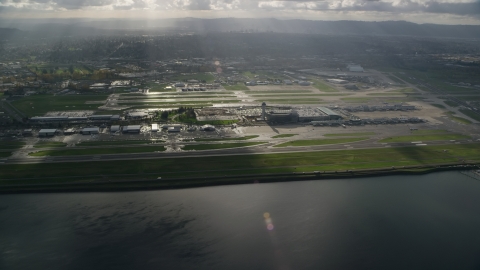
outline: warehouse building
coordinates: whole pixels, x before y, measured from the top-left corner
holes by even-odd
[[[99,134],[99,127],[86,127],[81,130],[81,134],[86,135]]]
[[[169,127],[167,131],[170,133],[179,132],[181,131],[181,127],[177,126],[172,126],[174,127]]]
[[[201,126],[200,130],[205,131],[215,131],[215,127],[212,125],[207,124],[202,126]]]
[[[125,127],[124,126],[123,131],[125,133],[140,133],[141,129],[141,125],[130,125]]]
[[[42,137],[55,136],[57,132],[57,130],[55,129],[41,129],[38,134],[38,136]]]
[[[112,125],[110,128],[110,132],[112,133],[119,132],[120,130],[120,125]]]

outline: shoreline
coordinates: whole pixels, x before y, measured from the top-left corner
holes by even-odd
[[[7,185],[0,187],[0,194],[49,193],[76,192],[120,192],[137,191],[160,190],[178,189],[230,185],[253,184],[319,180],[352,179],[359,179],[367,177],[377,177],[395,175],[420,175],[445,171],[457,171],[477,169],[480,167],[479,163],[452,163],[448,164],[413,166],[405,168],[385,168],[358,170],[351,170],[320,172],[296,173],[266,174],[251,175],[229,176],[200,177],[192,178],[178,178],[155,180],[150,179],[110,181],[81,183],[45,184]]]

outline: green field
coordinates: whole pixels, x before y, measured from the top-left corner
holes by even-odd
[[[433,134],[444,133],[448,133],[450,132],[446,130],[434,129],[427,129],[425,130],[412,130],[411,132],[414,134],[422,134],[420,135],[429,134]]]
[[[94,146],[113,145],[133,145],[144,144],[159,143],[164,141],[158,140],[154,141],[146,140],[121,140],[119,141],[87,141],[81,142],[75,145],[83,147],[84,146]]]
[[[29,153],[30,156],[62,156],[83,155],[93,155],[116,154],[139,153],[154,152],[161,151],[165,151],[164,146],[143,146],[141,147],[137,147],[103,148],[78,149],[54,150],[47,150]]]
[[[171,158],[135,160],[101,161],[83,162],[80,167],[77,162],[57,163],[17,164],[3,165],[0,171],[0,185],[20,184],[65,183],[99,179],[103,181],[107,179],[152,179],[160,175],[164,178],[195,177],[228,176],[251,174],[282,173],[322,171],[386,168],[393,166],[430,165],[448,163],[456,163],[464,159],[470,162],[480,162],[480,144],[468,144],[463,145],[452,145],[413,147],[398,147],[375,149],[364,149],[333,151],[309,152],[274,154],[227,156],[223,156],[204,158]],[[36,178],[34,179],[21,179],[23,178]]]
[[[171,77],[171,80],[174,81],[183,82],[189,80],[194,80],[205,81],[209,83],[214,81],[215,79],[213,75],[209,73],[191,73],[193,74],[183,75],[175,75]]]
[[[443,109],[447,109],[444,105],[440,104],[431,103],[430,105],[431,105],[438,108]]]
[[[49,148],[60,147],[64,147],[68,144],[62,142],[58,142],[44,141],[40,141],[34,145],[34,148]]]
[[[251,135],[249,136],[229,138],[196,138],[195,141],[222,141],[239,140],[247,140],[259,137],[258,135]]]
[[[346,98],[342,98],[340,99],[346,102],[353,103],[361,103],[368,102],[374,99],[375,98],[363,97],[348,97]]]
[[[292,137],[296,135],[299,135],[297,134],[281,134],[277,135],[271,137],[273,138],[283,138]]]
[[[39,116],[44,114],[50,111],[58,111],[81,110],[98,110],[96,109],[103,104],[84,104],[88,101],[105,101],[108,95],[103,94],[101,95],[74,95],[64,96],[42,95],[35,95],[26,97],[13,101],[12,104],[19,110],[25,114],[30,117],[35,116]]]
[[[25,146],[26,144],[25,142],[21,141],[0,141],[0,150],[13,150],[21,148]]]
[[[423,141],[421,142],[427,141],[448,140],[468,139],[472,138],[469,136],[458,134],[432,134],[430,135],[413,135],[403,136],[391,137],[380,140],[379,142],[404,142]]]
[[[216,100],[194,101],[186,101],[164,102],[133,102],[129,100],[128,100],[124,102],[118,102],[119,105],[130,106],[154,106],[169,105],[174,106],[197,105],[202,105],[216,103],[214,104],[229,103],[236,103],[240,101],[241,100]]]
[[[5,158],[11,156],[12,152],[6,151],[0,151],[0,158]]]
[[[364,140],[369,138],[363,137],[361,138],[349,138],[329,139],[325,139],[307,140],[303,140],[291,141],[276,145],[273,147],[286,147],[291,146],[295,147],[308,146],[315,146],[322,145],[339,144],[353,142]]]
[[[322,100],[321,99],[313,98],[308,98],[310,99],[303,98],[295,99],[291,98],[293,99],[271,99],[257,100],[255,101],[260,103],[262,102],[278,104],[317,104],[322,102]]]
[[[469,125],[473,123],[470,120],[460,117],[453,115],[456,113],[452,112],[449,112],[445,113],[445,115],[452,120],[457,122],[463,124]]]
[[[400,89],[391,91],[388,92],[391,93],[396,93],[413,94],[419,94],[418,91],[415,90],[411,88],[404,88]]]
[[[330,86],[319,80],[313,80],[313,86],[319,90],[323,92],[338,92],[338,90]]]
[[[389,97],[394,96],[403,97],[407,97],[402,93],[385,92],[383,93],[369,93],[366,95],[370,96],[383,97],[381,96]]]
[[[249,89],[246,85],[242,84],[230,85],[225,85],[227,84],[223,85],[223,87],[227,90],[249,90]]]
[[[469,117],[475,120],[480,122],[480,115],[468,109],[459,109],[460,112]]]
[[[451,107],[458,107],[461,106],[457,103],[449,100],[445,100],[444,103]]]
[[[355,136],[364,136],[375,135],[375,133],[373,132],[360,132],[358,133],[341,133],[325,134],[322,136],[329,137],[339,137],[348,136],[346,137]]]
[[[312,91],[310,90],[264,90],[260,91],[252,91],[247,94],[254,94],[252,95],[259,94],[289,94],[306,93],[312,93]]]
[[[213,150],[217,149],[236,148],[241,147],[252,146],[266,143],[264,142],[248,142],[244,143],[233,143],[213,144],[209,144],[189,145],[185,145],[182,149],[186,151],[189,150],[198,150],[196,151],[203,150]]]

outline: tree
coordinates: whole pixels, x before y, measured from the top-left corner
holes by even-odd
[[[169,112],[167,111],[163,111],[161,114],[161,119],[163,119],[167,120],[169,115]]]

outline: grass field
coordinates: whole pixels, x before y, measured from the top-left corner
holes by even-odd
[[[248,142],[244,143],[233,143],[213,144],[209,144],[189,145],[185,145],[182,149],[187,151],[188,150],[198,150],[196,151],[203,150],[213,150],[217,149],[236,148],[241,147],[252,146],[266,143],[264,142]]]
[[[68,144],[61,142],[56,142],[44,141],[40,141],[34,145],[34,148],[49,148],[60,147],[64,147]]]
[[[443,109],[447,109],[444,105],[440,104],[432,103],[429,105],[431,105],[438,108]]]
[[[446,130],[436,129],[428,129],[424,130],[412,130],[411,132],[414,134],[422,135],[429,134],[435,134],[444,133],[448,133],[450,132]]]
[[[191,73],[193,74],[183,75],[175,75],[171,77],[171,80],[174,81],[182,82],[188,80],[196,80],[209,82],[213,82],[215,78],[214,77],[212,74],[208,73]]]
[[[82,110],[95,110],[102,104],[84,104],[88,101],[105,101],[108,95],[103,94],[101,95],[74,95],[64,96],[42,95],[35,95],[22,98],[18,100],[13,101],[12,104],[19,110],[25,114],[30,117],[35,116],[39,116],[44,114],[50,111],[59,111]]]
[[[214,176],[277,173],[287,173],[318,170],[323,171],[383,168],[388,168],[392,166],[402,166],[450,163],[457,163],[463,159],[473,162],[480,162],[480,144],[467,144],[463,145],[453,145],[367,149],[276,154],[229,156],[223,156],[204,158],[188,158],[133,160],[101,161],[83,162],[80,167],[76,162],[64,163],[11,164],[1,166],[0,175],[0,185],[19,184],[62,183],[101,179],[129,179],[124,174],[130,175],[131,179],[151,179],[159,175],[163,178],[196,177],[200,175],[205,177]]]
[[[356,136],[364,136],[375,135],[375,133],[373,132],[360,132],[358,133],[341,133],[325,134],[322,136],[329,137],[342,137],[347,136],[345,137]]]
[[[21,148],[26,145],[26,143],[22,141],[0,141],[0,150],[12,150]]]
[[[260,91],[252,91],[247,94],[251,94],[253,95],[257,94],[288,94],[307,93],[312,93],[312,91],[310,90],[262,90]]]
[[[12,152],[8,151],[0,151],[0,158],[5,158],[11,156]]]
[[[446,115],[446,116],[452,120],[462,124],[464,124],[469,125],[473,123],[469,120],[461,117],[455,116],[453,112],[448,112],[444,114]]]
[[[349,138],[329,139],[325,139],[307,140],[303,140],[291,141],[273,146],[276,147],[286,147],[291,146],[295,147],[306,146],[313,146],[322,145],[337,144],[353,142],[359,141],[367,139],[368,138],[363,137],[361,138]]]
[[[174,106],[197,105],[214,104],[229,103],[236,103],[240,101],[238,100],[216,100],[194,101],[187,101],[165,102],[132,102],[130,100],[126,101],[117,103],[120,105],[129,106],[156,106],[167,105]]]
[[[249,90],[249,89],[246,85],[242,84],[238,84],[234,85],[223,85],[223,87],[227,90]]]
[[[270,99],[256,100],[256,102],[262,102],[278,104],[315,104],[320,103],[323,101],[321,99],[313,98],[308,98],[310,99],[304,98],[295,99],[291,98],[293,99]]]
[[[145,140],[122,140],[120,141],[87,141],[78,143],[77,146],[94,146],[113,145],[135,145],[142,144],[159,143],[164,141],[159,140],[155,141]]]
[[[455,102],[454,102],[450,100],[445,100],[444,103],[451,107],[459,107],[460,105]]]
[[[338,92],[338,90],[334,88],[319,80],[313,80],[313,86],[319,90],[323,92]]]
[[[139,153],[154,152],[161,151],[165,151],[164,146],[144,146],[142,147],[137,147],[105,148],[98,148],[82,149],[78,149],[54,150],[47,150],[29,153],[30,156],[62,156],[85,155],[93,155],[116,154]]]
[[[423,141],[421,142],[427,141],[448,140],[468,139],[472,138],[469,136],[458,134],[431,134],[429,135],[413,135],[403,136],[391,137],[380,140],[379,142],[406,142]]]
[[[346,98],[342,98],[340,99],[346,102],[353,103],[359,103],[368,102],[374,99],[375,98],[365,97],[348,97]]]
[[[222,141],[239,140],[247,140],[259,137],[258,135],[252,135],[248,136],[233,138],[196,138],[195,141]]]
[[[382,93],[369,93],[366,95],[371,96],[381,97],[383,96],[388,97],[392,96],[407,97],[402,93],[386,92]]]
[[[391,93],[395,93],[412,94],[417,94],[419,93],[415,90],[411,88],[404,88],[400,89],[391,91],[388,92]]]
[[[297,134],[281,134],[277,135],[271,137],[273,138],[283,138],[292,137],[296,135],[299,135]]]
[[[460,112],[469,117],[477,121],[480,121],[480,115],[476,114],[476,113],[468,109],[459,109]]]

